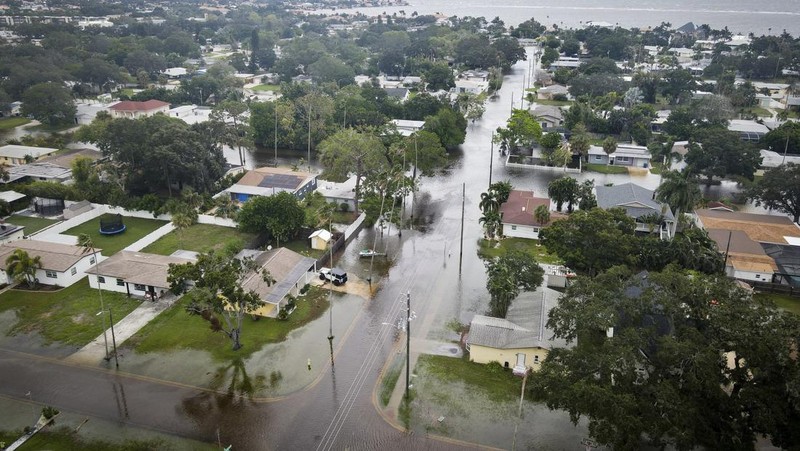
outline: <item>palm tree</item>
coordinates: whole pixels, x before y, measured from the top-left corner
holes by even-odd
[[[534,211],[534,217],[541,227],[542,226],[550,221],[550,211],[546,205],[538,205]]]
[[[105,348],[105,360],[107,361],[110,359],[108,345],[106,329],[107,330],[105,319],[105,311],[104,302],[102,294],[102,290],[100,284],[98,268],[99,262],[97,258],[97,252],[90,235],[83,233],[78,236],[78,245],[82,247],[84,252],[91,252],[93,256],[95,264],[95,273],[98,278],[97,282],[98,293],[100,301],[103,333]]]
[[[216,208],[215,212],[215,216],[225,218],[232,218],[235,216],[239,209],[238,205],[228,196],[221,196],[215,200]]]
[[[493,192],[489,191],[481,194],[481,200],[479,204],[479,207],[484,214],[490,212],[495,212],[499,209],[499,204]]]
[[[610,156],[612,154],[616,151],[617,147],[617,142],[614,138],[609,136],[602,142],[602,146],[605,153]]]
[[[479,220],[479,222],[482,223],[486,233],[487,239],[492,239],[496,236],[499,231],[501,224],[501,217],[498,211],[485,211],[483,216]]]
[[[695,181],[691,179],[688,171],[681,172],[675,170],[662,173],[662,178],[660,186],[656,189],[656,200],[666,203],[675,210],[675,221],[670,235],[674,238],[677,226],[682,214],[691,210],[701,197],[700,189]]]
[[[16,249],[12,254],[8,256],[5,262],[7,273],[13,277],[18,283],[26,282],[31,289],[35,288],[37,282],[36,275],[36,271],[42,268],[41,257],[37,256],[31,257],[24,249]]]

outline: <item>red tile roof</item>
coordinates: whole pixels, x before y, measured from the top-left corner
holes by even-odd
[[[512,190],[509,195],[508,199],[500,208],[503,223],[519,225],[537,226],[540,225],[534,218],[535,209],[542,204],[550,208],[550,198],[539,198],[535,197],[533,191]],[[554,218],[555,212],[551,212],[551,222]]]
[[[111,110],[118,111],[148,111],[160,108],[170,104],[159,100],[152,99],[144,102],[136,101],[121,101],[110,107]]]

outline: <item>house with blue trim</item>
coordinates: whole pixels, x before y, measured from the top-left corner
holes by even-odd
[[[299,171],[294,171],[288,168],[268,167],[263,167],[248,171],[237,183],[225,190],[233,201],[243,203],[253,196],[271,196],[281,192],[290,192],[301,200],[317,189],[317,174]]]

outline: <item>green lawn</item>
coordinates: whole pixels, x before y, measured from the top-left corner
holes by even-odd
[[[0,131],[5,131],[10,130],[21,125],[24,125],[30,122],[30,119],[23,117],[5,117],[0,119]]]
[[[70,287],[57,291],[40,291],[10,290],[0,295],[0,311],[16,310],[18,321],[10,330],[10,334],[37,332],[41,334],[47,342],[58,342],[71,345],[84,346],[103,332],[103,318],[96,315],[100,310],[100,300],[98,290],[89,288],[88,279],[84,278]],[[103,299],[107,309],[111,309],[115,324],[139,305],[138,301],[131,300],[123,294],[103,291]]]
[[[203,253],[213,250],[221,250],[231,246],[243,248],[254,240],[255,235],[242,232],[234,228],[202,224],[195,224],[181,232],[175,231],[171,232],[145,248],[143,252],[165,255],[169,255],[180,249],[188,250]]]
[[[469,361],[468,354],[461,358],[432,355],[420,355],[415,370],[419,378],[421,373],[448,383],[459,380],[471,387],[471,389],[484,392],[491,400],[499,402],[518,400],[520,395],[522,378],[513,376],[510,370],[503,369],[500,365],[486,365]]]
[[[384,374],[381,383],[381,388],[379,397],[381,405],[385,407],[389,402],[396,385],[404,366],[405,359],[397,355]]]
[[[596,164],[586,163],[582,165],[585,171],[602,173],[605,174],[623,174],[628,173],[628,169],[623,166],[616,166],[612,165]]]
[[[280,91],[280,85],[262,84],[249,88],[255,91]]]
[[[142,238],[167,223],[164,221],[151,219],[127,217],[123,217],[123,221],[126,226],[125,232],[117,235],[101,235],[99,231],[100,218],[109,219],[115,215],[107,214],[97,218],[93,219],[64,232],[63,234],[77,236],[83,233],[90,235],[96,248],[102,249],[102,254],[106,256],[110,256]]]
[[[8,223],[21,226],[25,226],[24,234],[29,235],[59,221],[50,219],[18,215],[13,215],[4,220]]]
[[[552,264],[561,264],[560,260],[555,254],[550,254],[544,246],[541,246],[538,240],[519,238],[507,238],[501,240],[498,247],[493,247],[497,242],[491,242],[483,239],[479,240],[478,254],[482,258],[493,258],[504,254],[511,249],[518,249],[535,255],[536,259],[539,263]]]
[[[246,357],[261,349],[265,344],[282,342],[290,332],[320,317],[328,309],[327,291],[317,287],[311,287],[308,293],[297,300],[297,307],[287,320],[283,321],[271,318],[245,319],[241,339],[243,346],[239,351],[232,351],[230,339],[221,332],[212,332],[207,321],[203,320],[200,316],[188,314],[184,309],[191,301],[191,294],[187,294],[178,302],[153,320],[127,341],[125,345],[131,347],[138,353],[162,352],[179,349],[207,350],[216,360],[225,361]]]
[[[795,297],[783,294],[773,293],[756,293],[753,298],[759,299],[770,300],[775,303],[778,307],[800,316],[800,297]]]
[[[51,426],[29,439],[24,445],[18,448],[22,451],[34,450],[65,451],[79,450],[88,451],[103,451],[111,449],[122,451],[139,451],[159,449],[171,449],[170,444],[160,439],[151,439],[147,440],[137,439],[130,439],[119,442],[110,442],[82,437],[83,431],[76,433],[71,429],[63,426],[54,428]],[[8,445],[25,433],[20,431],[5,431],[0,434],[0,441],[5,441]],[[200,442],[192,442],[193,449],[219,449],[217,446]],[[59,416],[54,424],[58,425]]]
[[[298,239],[288,242],[281,242],[280,245],[303,255],[313,258],[318,259],[324,255],[326,251],[322,250],[312,249],[310,246],[308,239]]]

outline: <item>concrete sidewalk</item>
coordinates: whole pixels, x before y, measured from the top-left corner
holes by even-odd
[[[114,331],[116,339],[116,344],[119,348],[123,342],[132,336],[153,319],[166,309],[175,303],[178,298],[171,294],[167,295],[155,302],[147,301],[142,301],[139,307],[138,307],[114,325]],[[65,360],[70,362],[84,364],[95,364],[100,362],[105,356],[105,345],[103,333],[81,349],[68,357]],[[111,329],[106,330],[109,352],[112,352],[112,340]]]

